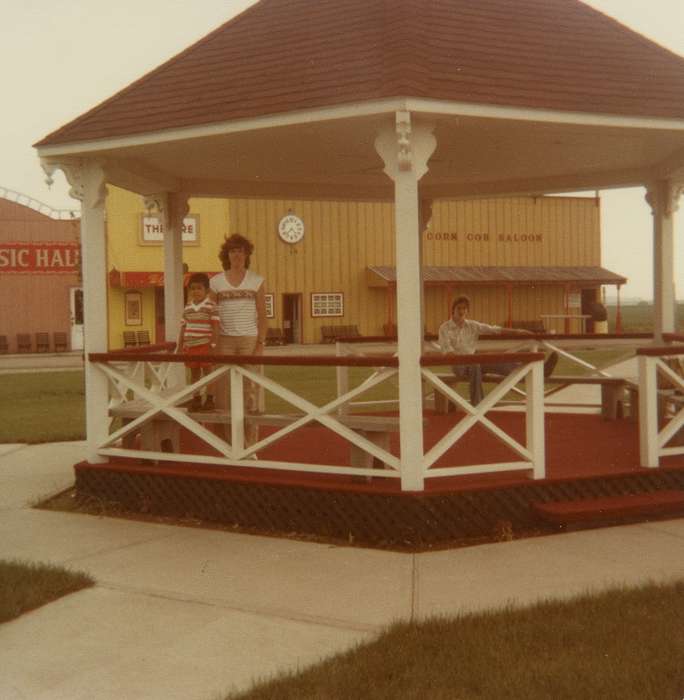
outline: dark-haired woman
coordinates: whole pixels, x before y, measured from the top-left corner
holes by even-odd
[[[218,348],[219,354],[236,355],[259,355],[263,353],[267,327],[264,278],[249,268],[253,245],[248,239],[239,234],[233,234],[224,241],[219,254],[224,272],[212,277],[210,286],[217,303],[220,320],[220,331]],[[252,382],[245,380],[245,409],[248,414],[258,411],[257,388]],[[217,408],[226,409],[229,404],[229,383],[226,377],[217,384]],[[257,439],[257,429],[247,421],[245,432],[245,445],[252,445]],[[247,369],[255,372],[255,367],[247,365]]]

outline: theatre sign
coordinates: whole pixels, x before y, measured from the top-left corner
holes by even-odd
[[[0,273],[74,273],[78,271],[80,252],[78,242],[60,242],[47,241],[43,242],[0,242]]]

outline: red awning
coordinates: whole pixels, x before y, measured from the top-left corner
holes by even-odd
[[[160,287],[164,287],[164,273],[155,271],[120,271],[113,267],[109,274],[109,284],[111,287],[128,288],[139,288]],[[189,277],[196,272],[188,272],[184,274],[184,286],[187,284]],[[217,273],[217,271],[203,273],[211,277]]]
[[[480,267],[476,266],[460,267],[446,267],[424,266],[423,271],[423,280],[426,285],[468,284],[501,286],[511,284],[516,285],[531,284],[572,284],[578,286],[589,286],[605,284],[623,285],[628,279],[598,266],[508,267]],[[396,281],[396,268],[389,266],[369,266],[368,282],[370,286],[383,286]]]

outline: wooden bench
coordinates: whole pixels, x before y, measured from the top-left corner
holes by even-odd
[[[135,331],[123,331],[123,336],[124,348],[135,347],[138,345],[137,341]]]
[[[615,521],[652,516],[659,517],[684,513],[684,490],[663,490],[649,493],[621,495],[572,501],[536,502],[531,504],[531,508],[541,519],[558,526],[564,526],[582,524],[588,525],[604,521]]]
[[[602,404],[601,413],[606,420],[614,420],[625,415],[625,393],[628,383],[627,379],[616,377],[559,375],[552,375],[544,379],[545,384],[559,385],[555,391],[573,384],[596,385],[601,387]],[[455,409],[455,404],[439,391],[435,391],[435,412],[445,414]],[[436,374],[443,382],[450,386],[454,386],[461,382],[470,381],[451,374]],[[498,374],[483,373],[482,383],[499,383],[504,377]]]
[[[546,333],[546,328],[542,320],[517,320],[511,322],[511,328],[516,329],[528,330],[533,333],[538,333],[542,334]],[[506,323],[501,324],[504,328]]]
[[[362,337],[356,325],[340,325],[338,326],[321,326],[322,343],[333,343],[340,339]]]
[[[607,420],[615,420],[619,417],[626,417],[625,402],[625,394],[628,383],[626,379],[619,377],[589,376],[559,375],[552,375],[544,379],[545,384],[560,385],[555,391],[574,384],[583,385],[596,385],[601,387],[601,414]]]
[[[434,394],[435,412],[439,414],[446,414],[456,410],[456,404],[439,391],[435,390]],[[469,379],[457,376],[452,373],[437,373],[436,376],[448,386],[453,387],[463,382],[468,383]],[[504,377],[502,375],[490,373],[483,373],[482,378],[482,383],[494,383],[498,384]]]
[[[286,339],[282,328],[267,328],[267,335],[265,340],[265,344],[269,346],[280,345],[286,345]]]
[[[399,417],[389,416],[348,415],[343,416],[333,415],[336,420],[355,431],[385,451],[390,452],[390,435],[399,430]],[[140,428],[140,446],[142,450],[163,452],[167,451],[180,452],[180,425],[165,414],[158,414]],[[121,418],[125,424],[137,418],[150,409],[150,404],[142,399],[135,399],[110,408],[110,416]],[[303,414],[254,414],[246,416],[247,421],[260,426],[284,427],[301,418]],[[193,412],[183,407],[176,407],[198,423],[230,425],[230,413],[223,411]],[[363,468],[383,467],[374,457],[352,443],[349,443],[350,449],[349,466]],[[133,449],[135,436],[129,435],[124,440],[124,447]],[[314,420],[301,427],[313,427],[322,425]]]

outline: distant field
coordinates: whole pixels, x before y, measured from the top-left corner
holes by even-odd
[[[635,305],[621,306],[622,326],[623,331],[628,332],[649,332],[653,330],[653,304],[646,302]],[[678,303],[676,310],[676,327],[679,332],[684,332],[684,303]],[[609,329],[609,332],[615,332],[616,305],[607,305]]]

